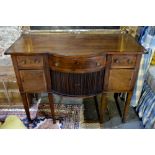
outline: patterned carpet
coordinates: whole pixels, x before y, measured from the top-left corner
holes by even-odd
[[[10,109],[6,108],[0,109],[0,121],[4,121],[7,115],[18,115],[27,127],[31,129],[106,129],[118,129],[132,128],[130,129],[139,128],[143,128],[142,124],[135,112],[131,107],[129,110],[129,115],[128,122],[126,123],[122,123],[112,96],[109,96],[108,101],[108,107],[109,111],[105,116],[105,120],[104,124],[100,124],[98,120],[95,105],[93,98],[89,98],[82,100],[77,99],[73,98],[68,98],[70,99],[64,98],[62,99],[57,96],[55,99],[55,112],[57,121],[54,125],[51,116],[51,114],[48,102],[47,101],[47,97],[42,97],[42,102],[34,103],[30,110],[32,120],[33,118],[33,122],[32,124],[28,124],[25,113],[24,109],[16,109],[18,108]],[[120,106],[123,111],[123,103],[120,102]]]
[[[49,108],[49,104],[47,103],[41,103],[37,102],[39,103],[33,105],[30,110],[31,118],[33,119],[33,123],[29,124],[27,119],[25,113],[24,109],[0,109],[0,121],[4,121],[8,114],[9,115],[15,115],[19,116],[27,128],[32,129],[76,129],[80,128],[80,119],[81,119],[80,115],[82,115],[83,108],[82,105],[71,105],[59,104],[55,104],[55,110],[56,120],[57,118],[56,124],[53,124],[53,121],[51,117],[51,113]]]

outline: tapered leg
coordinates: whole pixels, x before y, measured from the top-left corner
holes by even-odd
[[[99,122],[100,121],[100,117],[99,106],[97,98],[97,96],[94,96],[94,98],[96,109],[97,114],[98,118]]]
[[[21,93],[21,95],[24,107],[27,117],[30,123],[32,121],[30,116],[29,107],[29,103],[28,102],[26,93]]]
[[[53,94],[52,93],[48,93],[49,102],[52,116],[54,125],[56,122],[54,111],[54,105],[53,98]]]
[[[120,117],[122,117],[122,113],[119,105],[118,100],[119,93],[114,93],[114,97],[117,109],[119,113]]]
[[[101,98],[100,109],[100,123],[103,123],[105,114],[107,107],[108,102],[107,101],[107,94],[105,93],[103,93]]]
[[[29,93],[26,93],[27,98],[29,107],[31,107],[31,106],[33,103],[33,96],[34,98],[33,94]]]
[[[127,98],[125,104],[123,115],[122,122],[126,122],[128,114],[129,108],[130,103],[132,95],[132,92],[130,92],[127,94]]]

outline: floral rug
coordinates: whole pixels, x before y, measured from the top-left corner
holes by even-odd
[[[49,105],[48,103],[42,103],[38,104],[34,104],[31,108],[30,111],[31,117],[33,120],[33,121],[30,125],[27,120],[24,109],[0,109],[0,120],[3,121],[4,121],[8,114],[9,115],[15,115],[19,116],[27,128],[32,129],[76,129],[80,128],[80,123],[81,119],[80,115],[82,115],[83,109],[82,105],[71,105],[59,104],[55,104],[55,110],[56,120],[56,124],[53,124],[53,119],[52,121]]]

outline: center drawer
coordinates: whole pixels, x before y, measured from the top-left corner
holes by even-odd
[[[79,73],[88,72],[97,71],[104,67],[105,67],[106,57],[104,56],[87,57],[62,57],[52,56],[48,59],[50,59],[49,62],[51,69],[54,70],[66,72],[75,72]]]

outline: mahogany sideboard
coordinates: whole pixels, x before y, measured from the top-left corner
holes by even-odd
[[[131,97],[139,68],[141,57],[144,52],[144,48],[136,42],[136,40],[131,36],[127,34],[86,34],[82,33],[78,34],[70,33],[50,33],[48,34],[24,34],[4,53],[11,55],[12,60],[19,88],[22,98],[25,111],[29,120],[31,120],[29,109],[29,106],[32,98],[30,93],[36,93],[47,92],[53,119],[55,121],[54,112],[53,93],[65,96],[84,97],[95,96],[98,94],[102,93],[102,100],[100,104],[100,117],[102,122],[103,116],[108,103],[105,101],[107,92],[115,92],[114,96],[117,103],[118,92],[128,92],[127,101],[126,99],[122,120],[126,120]]]

